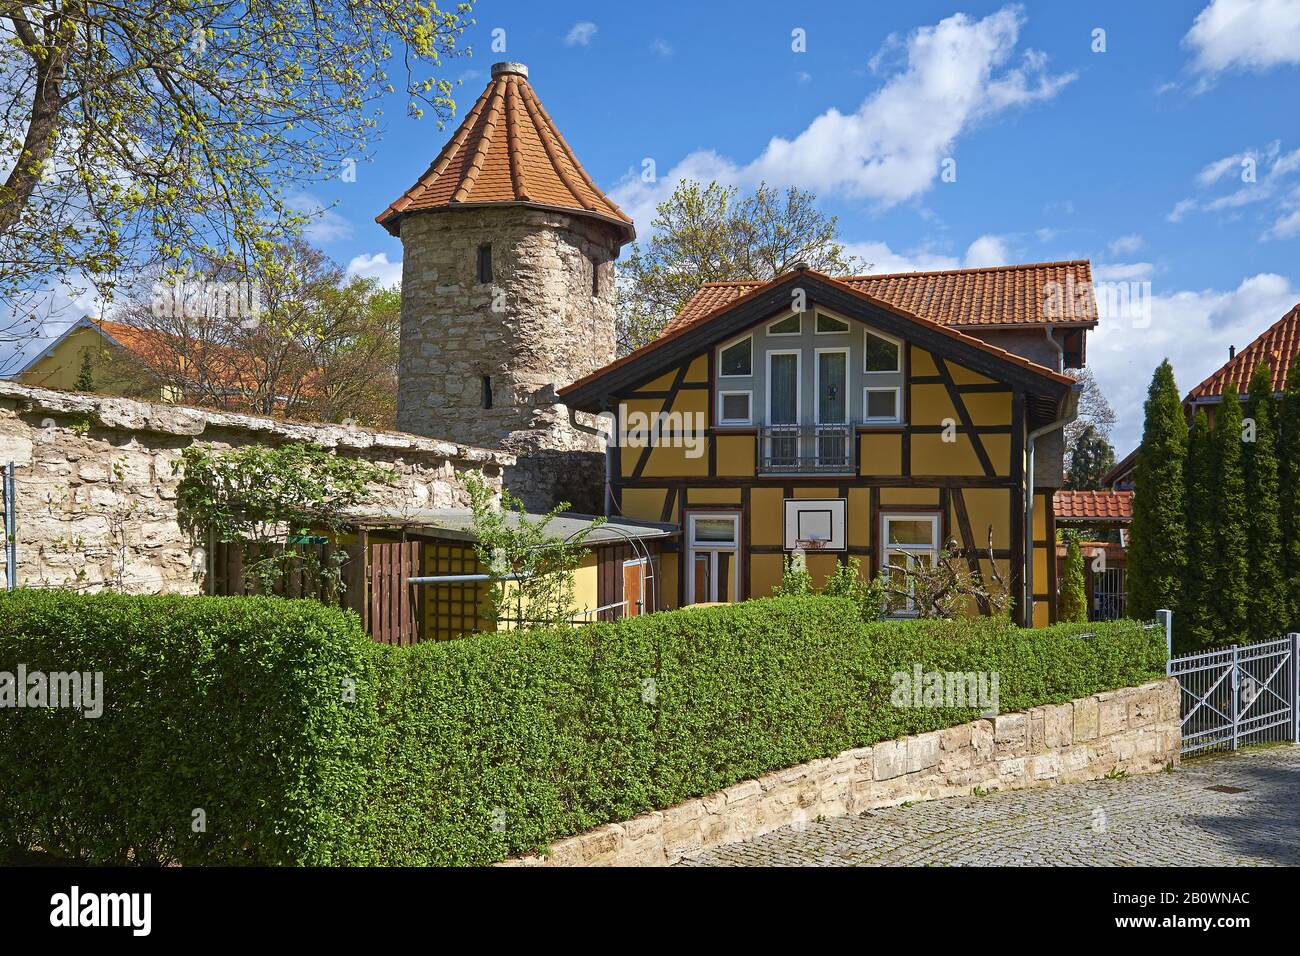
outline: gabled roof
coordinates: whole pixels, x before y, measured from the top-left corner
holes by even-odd
[[[1300,357],[1300,304],[1298,304],[1233,358],[1189,393],[1187,401],[1221,398],[1227,388],[1235,387],[1238,393],[1244,396],[1255,368],[1262,360],[1271,366],[1273,390],[1276,394],[1284,389],[1287,374]]]
[[[1137,456],[1140,448],[1136,448],[1122,458],[1112,469],[1102,476],[1102,484],[1111,485],[1125,477],[1135,469]]]
[[[879,299],[844,282],[810,269],[797,269],[748,290],[692,322],[665,333],[653,341],[561,389],[556,393],[573,407],[599,411],[606,397],[618,389],[629,387],[762,320],[789,309],[791,287],[796,285],[805,292],[809,307],[819,305],[846,313],[863,314],[883,331],[910,339],[925,347],[939,348],[962,363],[1001,379],[1015,381],[1040,394],[1059,399],[1076,388],[1075,380],[1013,353]]]
[[[1070,261],[941,271],[868,275],[840,278],[840,282],[909,313],[953,328],[970,329],[1031,326],[1090,327],[1098,321],[1089,260]],[[754,281],[705,283],[666,326],[664,335],[689,325],[765,283]],[[1050,303],[1060,302],[1062,314],[1054,315]]]
[[[615,225],[625,243],[635,237],[633,221],[599,190],[561,135],[528,82],[528,70],[522,63],[494,63],[490,83],[422,177],[375,219],[396,236],[402,214],[477,205],[523,204],[589,216]]]
[[[1131,521],[1133,491],[1119,491],[1059,490],[1054,493],[1053,511],[1058,521]]]

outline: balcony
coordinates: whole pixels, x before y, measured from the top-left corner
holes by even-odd
[[[787,425],[768,425],[759,428],[760,453],[758,459],[758,473],[769,475],[841,475],[855,473],[855,432],[853,424],[837,424]]]

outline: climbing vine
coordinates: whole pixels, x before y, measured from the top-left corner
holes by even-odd
[[[270,592],[271,586],[300,555],[287,545],[308,535],[335,535],[347,529],[345,512],[365,500],[371,483],[392,484],[393,472],[367,461],[340,457],[315,444],[291,443],[280,446],[250,445],[225,451],[189,446],[174,467],[182,475],[178,490],[178,509],[183,527],[198,541],[211,534],[217,542],[257,545],[258,558],[244,568],[245,581],[259,583],[263,591]],[[340,565],[345,556],[336,549],[333,562],[316,570],[341,585]]]

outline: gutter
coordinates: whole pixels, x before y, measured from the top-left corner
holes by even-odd
[[[1023,613],[1024,626],[1033,627],[1034,593],[1033,581],[1034,559],[1034,532],[1033,528],[1035,489],[1036,442],[1038,438],[1060,429],[1077,418],[1078,400],[1083,386],[1077,383],[1066,397],[1063,410],[1065,414],[1056,420],[1029,432],[1026,439],[1027,463],[1025,517],[1025,541],[1024,572],[1022,578],[1023,593],[1021,606]],[[1048,560],[1055,560],[1055,555],[1051,552]],[[1047,547],[1052,548],[1053,543],[1049,542]]]

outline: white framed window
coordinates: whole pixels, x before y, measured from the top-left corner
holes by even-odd
[[[718,352],[718,378],[745,378],[753,375],[753,345],[752,336],[746,336],[733,342],[723,345]]]
[[[787,552],[800,547],[815,547],[819,550],[842,551],[846,549],[845,533],[847,500],[843,498],[821,499],[804,499],[786,498],[784,502],[784,547]]]
[[[891,373],[900,373],[902,369],[902,344],[899,340],[868,330],[864,330],[864,358],[863,371],[868,374]]]
[[[796,313],[770,323],[766,328],[766,334],[770,336],[799,336],[802,331],[802,314]]]
[[[801,350],[772,350],[767,352],[766,394],[767,398],[767,425],[796,425],[800,423],[801,405]]]
[[[850,330],[849,322],[824,313],[818,312],[815,319],[815,335],[828,335],[847,334]]]
[[[688,512],[688,540],[687,563],[689,570],[686,583],[687,603],[732,602],[739,600],[739,512]]]
[[[723,425],[745,425],[752,424],[752,391],[718,391],[718,424]]]
[[[901,423],[901,386],[868,386],[863,388],[863,422],[874,424]]]
[[[907,591],[907,596],[897,613],[907,616],[915,615],[914,583],[906,573],[919,567],[932,567],[939,557],[940,515],[936,513],[882,513],[880,535],[883,568],[890,578],[894,588]]]

